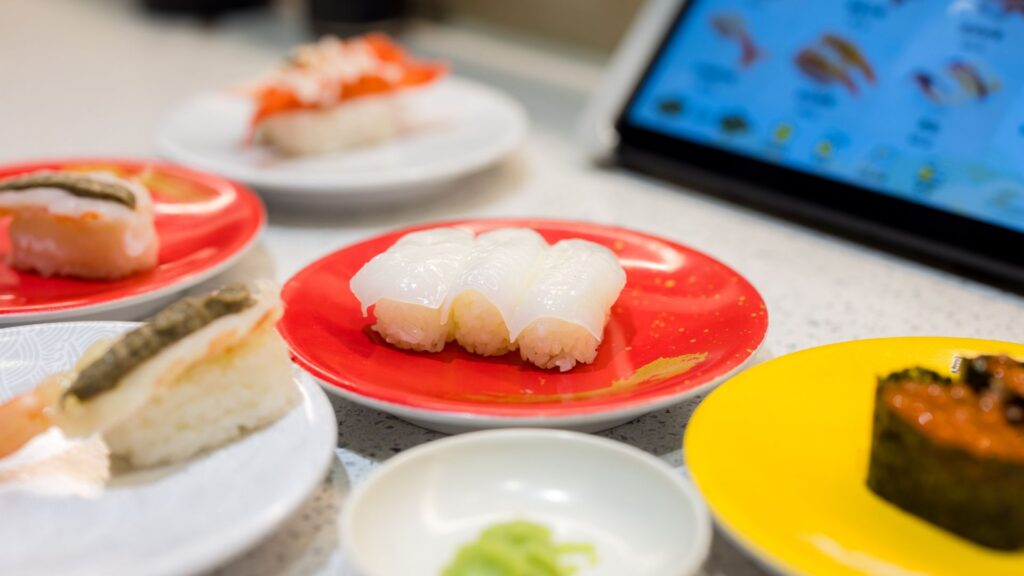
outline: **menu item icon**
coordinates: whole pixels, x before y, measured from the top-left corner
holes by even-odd
[[[993,75],[983,71],[978,65],[959,59],[954,59],[942,70],[918,70],[911,75],[911,80],[925,98],[934,104],[942,106],[982,101],[986,99],[1001,88],[1001,82]]]
[[[772,139],[774,143],[780,145],[788,143],[792,138],[794,134],[794,129],[793,125],[787,122],[779,122],[772,132]]]
[[[657,104],[657,107],[660,113],[666,116],[676,116],[680,115],[684,112],[685,108],[683,101],[681,99],[669,97],[661,99]]]
[[[942,181],[942,175],[938,168],[934,163],[928,162],[919,167],[915,174],[915,178],[914,189],[920,193],[927,193],[932,191],[938,187]]]
[[[814,44],[799,51],[794,59],[797,69],[807,78],[821,85],[841,84],[850,94],[856,95],[860,93],[860,87],[855,73],[859,73],[863,80],[872,85],[876,82],[876,75],[873,67],[861,50],[854,42],[834,34],[825,34]]]
[[[833,156],[835,149],[834,143],[827,139],[823,139],[816,144],[814,148],[814,155],[820,160],[825,160],[829,159]]]
[[[740,49],[739,64],[740,68],[747,68],[763,57],[763,52],[755,43],[743,17],[734,13],[718,13],[711,18],[711,25],[718,35],[737,44]]]
[[[721,117],[719,121],[719,125],[722,132],[731,135],[737,135],[747,133],[750,128],[750,124],[746,117],[740,114],[728,114]]]
[[[977,67],[969,63],[962,61],[954,61],[949,65],[949,70],[952,75],[960,86],[963,92],[972,97],[979,100],[984,99],[1001,86],[998,80],[990,80],[984,77]]]

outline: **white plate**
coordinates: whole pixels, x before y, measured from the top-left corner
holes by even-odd
[[[322,391],[304,376],[296,380],[301,392],[301,403],[277,423],[211,452],[175,466],[118,474],[105,481],[101,479],[108,467],[98,439],[69,441],[56,431],[50,431],[0,463],[0,572],[6,576],[27,575],[143,575],[188,574],[211,568],[255,543],[298,507],[322,479],[333,454],[336,438],[335,416]],[[121,333],[138,324],[113,322],[81,322],[37,325],[0,330],[0,402],[32,388],[45,374],[69,368],[91,342]]]
[[[711,536],[710,517],[694,488],[676,471],[657,458],[623,443],[572,432],[536,429],[514,429],[472,433],[425,444],[390,459],[352,493],[342,513],[342,538],[346,554],[365,576],[437,576],[461,546],[476,539],[482,530],[491,525],[523,518],[550,527],[557,542],[586,542],[594,546],[598,558],[595,564],[582,563],[577,576],[683,576],[695,574],[708,554]]]
[[[266,147],[244,145],[253,105],[243,96],[226,93],[206,93],[186,102],[173,112],[159,130],[156,144],[160,154],[175,161],[219,174],[252,186],[269,201],[302,205],[362,205],[392,202],[434,192],[441,183],[478,171],[504,158],[521,144],[526,132],[526,116],[518,102],[490,88],[464,79],[448,78],[430,87],[403,95],[408,131],[396,139],[381,144],[329,154],[295,158],[282,158]]]

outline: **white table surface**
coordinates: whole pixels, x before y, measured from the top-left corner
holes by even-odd
[[[256,249],[225,275],[244,277],[271,275],[282,281],[314,259],[334,249],[388,229],[426,220],[483,216],[542,216],[583,219],[636,228],[689,244],[726,262],[748,277],[767,300],[771,324],[759,361],[812,346],[853,339],[905,335],[950,335],[1024,341],[1024,299],[1005,292],[650,179],[590,166],[572,140],[576,118],[601,71],[598,64],[585,58],[515,45],[465,28],[420,27],[406,38],[418,51],[451,58],[457,73],[491,83],[519,99],[531,114],[532,132],[521,152],[498,167],[452,185],[449,192],[433,201],[385,211],[309,215],[271,209],[268,228]],[[153,156],[152,135],[163,114],[177,102],[201,90],[245,80],[264,70],[305,34],[297,14],[251,13],[204,27],[186,19],[150,19],[128,0],[0,0],[0,162],[77,155]],[[352,574],[338,548],[335,520],[349,486],[359,483],[378,463],[397,452],[440,436],[386,415],[339,400],[334,403],[340,422],[336,465],[319,491],[274,535],[217,572],[224,574]],[[646,416],[602,434],[644,448],[682,470],[681,437],[695,401]],[[759,574],[760,570],[719,533],[705,571],[709,574]]]

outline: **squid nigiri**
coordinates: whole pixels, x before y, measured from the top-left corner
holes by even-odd
[[[608,249],[588,241],[570,238],[549,246],[539,234],[527,229],[497,229],[474,238],[469,232],[453,228],[440,228],[406,235],[393,246],[364,265],[351,280],[350,289],[361,303],[364,315],[376,303],[374,329],[396,347],[420,351],[439,352],[453,339],[468,351],[485,356],[499,355],[518,349],[522,358],[542,368],[572,369],[578,362],[591,363],[595,358],[611,308],[626,283],[626,276],[616,256]]]
[[[227,442],[250,430],[265,426],[285,414],[297,399],[287,348],[273,327],[283,311],[275,289],[267,283],[233,285],[202,296],[186,298],[161,311],[149,322],[113,341],[94,343],[70,371],[48,376],[37,388],[0,405],[0,458],[9,454],[54,425],[69,437],[84,437],[100,433],[112,453],[140,467],[179,461]]]
[[[344,41],[327,36],[316,43],[299,46],[285,65],[275,71],[253,92],[256,108],[251,120],[253,140],[257,143],[266,144],[287,155],[303,155],[323,153],[383,141],[394,137],[402,128],[402,106],[396,96],[408,88],[424,86],[440,78],[447,70],[443,64],[414,59],[382,33],[369,35]]]
[[[516,340],[522,358],[542,368],[558,368],[562,371],[570,370],[577,362],[591,363],[595,358],[611,308],[626,284],[626,275],[617,258],[611,250],[592,242],[578,239],[561,240],[550,248],[544,256],[539,270],[522,299],[510,324],[510,336]]]
[[[549,245],[536,231],[524,228],[503,228],[477,235],[461,276],[452,291],[451,304],[455,340],[468,351],[485,356],[501,355],[517,348],[514,338],[510,336],[508,326],[522,297],[526,292],[534,276],[539,259]]]
[[[84,173],[49,171],[40,171],[0,180],[0,217],[12,216],[9,231],[12,248],[7,260],[13,268],[36,272],[45,276],[57,275],[96,279],[115,279],[154,268],[157,263],[159,242],[154,223],[153,204],[148,190],[140,184],[103,172]]]
[[[374,306],[376,321],[374,328],[386,341],[400,348],[418,351],[440,352],[447,342],[454,338],[454,329],[447,304],[451,291],[462,272],[466,258],[473,245],[473,233],[455,228],[438,228],[406,235],[387,250],[373,258],[357,272],[350,282],[350,288],[362,304],[362,311],[365,316],[370,306]]]

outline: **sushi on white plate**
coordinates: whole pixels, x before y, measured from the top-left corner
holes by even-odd
[[[426,86],[442,77],[448,68],[443,64],[415,59],[385,35],[374,33],[346,40],[326,36],[317,42],[298,46],[288,60],[250,91],[256,107],[251,122],[251,137],[254,143],[266,145],[285,155],[293,156],[326,153],[380,142],[396,137],[403,129],[401,94],[411,88]]]
[[[34,390],[0,404],[0,458],[15,452],[34,437],[55,426],[70,438],[101,434],[111,453],[139,467],[177,462],[237,438],[245,432],[268,425],[287,413],[298,399],[287,348],[273,327],[283,312],[276,287],[260,281],[252,285],[235,284],[204,295],[182,299],[156,314],[150,321],[116,339],[95,343],[70,371],[47,376]]]
[[[361,303],[364,315],[374,306],[375,328],[392,346],[419,351],[438,352],[453,339],[468,351],[485,356],[500,355],[518,349],[523,359],[543,369],[571,370],[577,363],[591,363],[595,359],[610,312],[626,282],[626,275],[614,253],[599,244],[579,239],[563,240],[550,247],[538,233],[524,228],[497,229],[474,237],[469,232],[456,228],[437,228],[406,235],[387,250],[372,259],[350,280],[350,289]]]
[[[115,279],[152,269],[157,265],[159,241],[154,224],[153,202],[145,185],[104,172],[74,172],[43,170],[0,180],[0,217],[9,216],[10,251],[7,263],[14,268],[38,273],[45,276],[59,275],[91,279]]]

